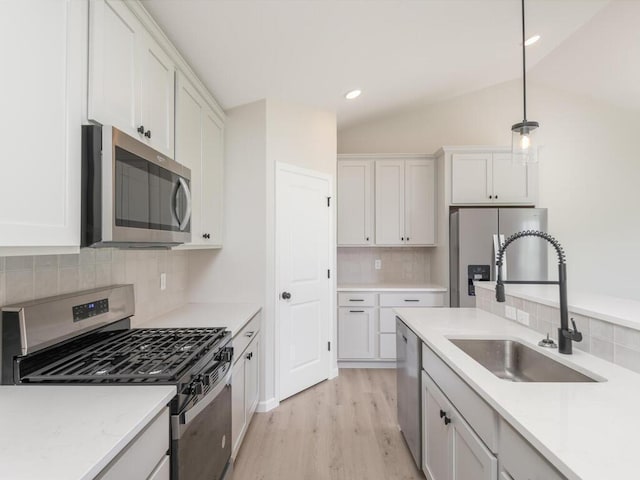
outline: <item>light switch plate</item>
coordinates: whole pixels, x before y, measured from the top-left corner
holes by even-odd
[[[517,317],[516,308],[512,306],[505,306],[505,316],[509,319],[513,320],[517,320]]]
[[[380,270],[382,266],[382,264],[381,259],[376,259],[374,262],[374,267],[376,270]]]
[[[522,324],[528,326],[530,325],[529,318],[529,314],[526,312],[521,310],[517,310],[517,321]]]
[[[160,276],[160,290],[166,290],[166,273],[161,273]]]

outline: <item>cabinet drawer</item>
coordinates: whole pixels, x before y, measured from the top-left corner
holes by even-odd
[[[376,306],[377,293],[349,292],[344,292],[338,294],[338,306],[345,307],[355,307],[353,306],[369,307]]]
[[[119,480],[124,479],[143,480],[148,478],[169,450],[169,411],[166,407],[125,449],[105,470],[102,474],[96,477],[100,480]]]
[[[439,307],[444,305],[444,292],[420,292],[414,293],[409,292],[405,293],[380,293],[380,307]]]
[[[566,477],[561,474],[518,433],[505,421],[501,419],[500,424],[500,432],[498,456],[500,460],[501,467],[509,473],[508,479],[512,478],[516,480],[524,479],[529,480],[566,480]]]
[[[258,312],[233,338],[234,358],[234,364],[238,360],[253,338],[257,335],[260,330],[261,320],[261,312]]]
[[[422,343],[422,356],[423,368],[434,381],[451,402],[493,453],[497,453],[498,443],[498,414],[454,372],[426,345]]]

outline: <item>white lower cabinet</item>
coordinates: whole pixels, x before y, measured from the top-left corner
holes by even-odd
[[[349,366],[349,361],[353,365],[359,365],[363,362],[370,362],[365,366],[372,366],[387,367],[396,360],[396,322],[394,308],[421,307],[429,307],[442,306],[444,302],[444,293],[424,291],[420,292],[363,292],[354,291],[338,293],[338,359],[341,363],[341,367]]]
[[[169,408],[165,409],[153,419],[145,429],[133,440],[124,449],[96,478],[100,480],[146,480],[150,479],[159,480],[169,480],[168,458],[167,453],[169,449]]]
[[[259,329],[260,315],[256,315],[233,339],[235,360],[232,372],[232,458],[235,458],[258,404],[259,397],[260,345],[261,340]]]
[[[422,372],[423,422],[423,469],[428,480],[495,480],[497,476],[497,459],[489,450],[426,373]]]
[[[376,316],[376,309],[371,307],[352,307],[347,308],[340,308],[338,315],[338,358],[355,360],[360,359],[373,359],[376,355],[375,348],[376,330],[375,332]]]

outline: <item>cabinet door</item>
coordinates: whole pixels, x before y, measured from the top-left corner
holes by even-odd
[[[82,103],[83,57],[86,43],[86,7],[84,3],[65,0],[40,0],[30,1],[15,0],[0,2],[0,40],[3,46],[2,109],[0,128],[4,140],[0,171],[3,181],[0,190],[0,255],[13,254],[1,247],[53,247],[78,249],[80,241],[80,183]]]
[[[379,358],[385,360],[396,360],[396,333],[379,333]]]
[[[404,160],[377,160],[375,164],[375,245],[401,245],[405,243],[404,222]]]
[[[459,153],[452,155],[451,168],[452,196],[451,200],[453,204],[470,204],[493,203],[492,168],[492,153]]]
[[[258,333],[251,342],[244,354],[245,362],[245,393],[246,401],[245,408],[246,412],[245,416],[248,427],[251,418],[257,407],[259,396],[259,371],[260,337]]]
[[[435,160],[406,160],[405,165],[405,196],[405,243],[409,245],[435,245],[435,239]]]
[[[203,239],[204,243],[213,246],[222,246],[223,238],[223,188],[224,178],[223,169],[224,145],[223,141],[224,133],[222,120],[209,109],[205,108],[203,112],[202,122],[202,152],[201,207],[201,233],[199,237]]]
[[[139,53],[141,46],[143,31],[142,26],[124,2],[105,0],[92,0],[90,3],[89,46],[88,118],[102,124],[112,125],[137,138],[142,138],[136,129],[140,126],[140,76]]]
[[[422,395],[423,449],[423,469],[428,480],[451,480],[453,471],[453,431],[445,422],[445,418],[450,418],[451,407],[423,370],[422,375]],[[472,480],[472,477],[467,480]]]
[[[191,223],[192,239],[190,245],[198,245],[204,242],[201,222],[202,172],[203,118],[204,101],[192,85],[182,74],[178,72],[176,85],[175,156],[175,160],[191,169],[191,180],[190,185],[192,196],[192,210]]]
[[[375,308],[359,308],[340,308],[338,318],[338,359],[370,359],[375,357],[375,341],[376,337],[375,324]]]
[[[337,217],[338,224],[337,229],[337,245],[369,245],[373,243],[372,227],[373,223],[373,185],[372,168],[373,162],[365,160],[340,160],[338,164],[337,183],[338,190]]]
[[[449,426],[453,432],[453,463],[452,480],[495,480],[497,476],[497,459],[486,447],[480,439],[457,411],[453,410],[447,413],[451,418],[451,423]]]
[[[392,308],[379,308],[379,331],[382,333],[396,333],[396,316]]]
[[[246,381],[245,378],[245,360],[242,356],[237,361],[233,368],[232,375],[232,454],[235,454],[239,446],[239,442],[243,434],[246,427],[245,388]]]
[[[141,124],[144,128],[143,140],[147,142],[150,146],[173,159],[174,155],[174,94],[175,68],[172,61],[148,33],[144,32],[140,60],[140,86]]]
[[[493,155],[493,163],[492,167],[493,177],[493,190],[494,200],[499,203],[508,203],[535,204],[535,199],[534,184],[533,177],[536,173],[535,166],[522,165],[511,162],[511,153],[497,153]]]

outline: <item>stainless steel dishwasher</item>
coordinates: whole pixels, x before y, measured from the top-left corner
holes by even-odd
[[[421,439],[421,412],[420,389],[420,362],[421,352],[419,338],[396,316],[397,373],[397,407],[398,423],[410,451],[418,468],[422,470]]]

